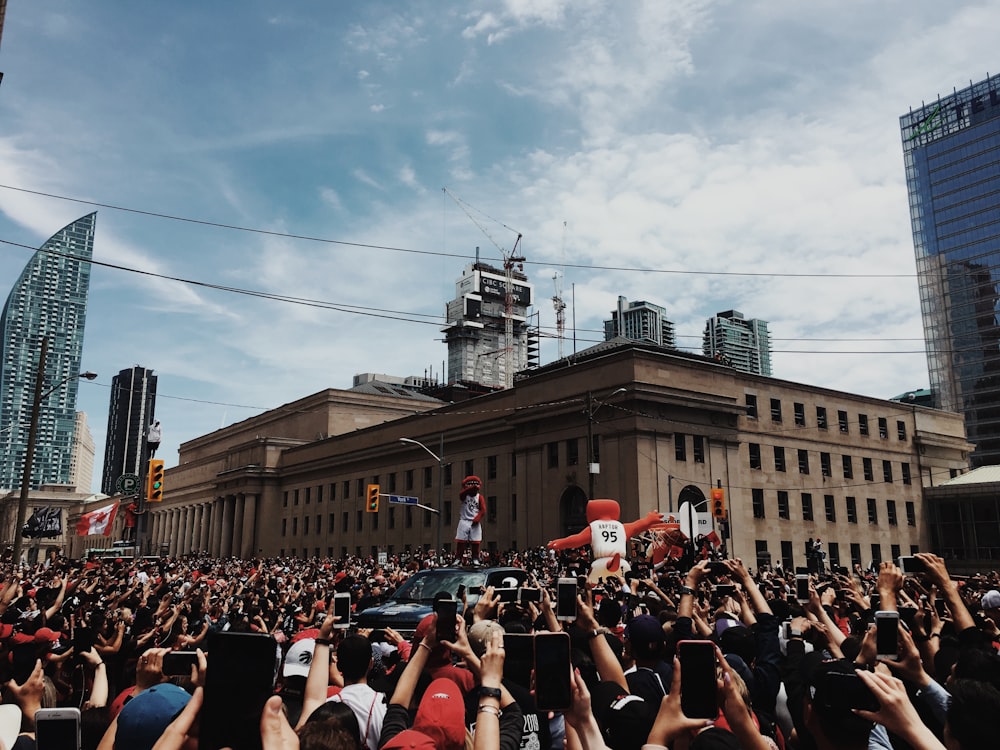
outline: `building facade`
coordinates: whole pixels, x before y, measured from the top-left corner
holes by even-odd
[[[772,374],[770,341],[767,321],[755,319],[746,319],[742,313],[736,310],[729,310],[715,315],[707,320],[703,336],[703,352],[706,356],[720,358],[736,369],[744,372],[768,376]]]
[[[653,344],[676,349],[674,325],[666,316],[666,308],[644,301],[629,302],[624,296],[619,296],[616,309],[612,311],[612,319],[604,321],[605,341],[621,338],[636,342]]]
[[[514,373],[537,367],[539,351],[538,332],[529,325],[529,309],[533,302],[534,288],[522,272],[511,270],[511,310],[506,309],[506,291],[507,279],[504,270],[477,262],[467,266],[456,283],[456,297],[446,305],[446,326],[442,329],[448,349],[447,383],[470,382],[489,387],[504,388],[512,383]],[[510,325],[510,342],[506,341],[508,321]]]
[[[997,274],[1000,268],[1000,76],[995,76],[914,109],[900,118],[912,229],[931,389],[936,407],[964,414],[969,441],[977,445],[972,458],[973,466],[1000,463],[1000,317],[995,313],[1000,304]]]
[[[96,445],[89,427],[86,413],[77,411],[76,418],[69,484],[76,487],[78,491],[89,492],[93,479],[96,449]]]
[[[133,474],[141,478],[146,476],[148,459],[147,440],[148,428],[154,421],[157,377],[152,370],[139,366],[120,371],[112,380],[101,491],[109,496],[115,494],[117,479],[126,474]]]
[[[43,337],[49,342],[43,383],[47,388],[59,384],[40,404],[37,446],[34,457],[31,487],[36,488],[42,484],[69,484],[76,417],[76,402],[90,280],[96,213],[92,213],[68,225],[51,237],[31,258],[15,283],[6,301],[0,321],[2,356],[0,360],[0,488],[20,487],[27,447],[39,358]]]
[[[712,528],[705,501],[711,487],[722,486],[728,501],[727,542],[730,553],[751,561],[781,561],[787,567],[804,564],[806,540],[821,537],[833,563],[870,563],[929,546],[922,489],[967,470],[969,449],[960,415],[742,373],[699,356],[630,344],[611,346],[604,344],[524,376],[513,388],[415,414],[400,408],[395,418],[370,427],[316,441],[307,430],[267,426],[280,418],[269,413],[181,445],[179,466],[168,470],[165,502],[153,509],[149,545],[176,553],[206,549],[213,554],[316,556],[452,548],[461,480],[470,473],[482,477],[487,503],[484,547],[498,549],[533,547],[584,528],[591,476],[595,496],[618,499],[624,520],[634,520],[651,510],[678,513],[683,502],[698,512],[698,527]],[[313,397],[333,415],[350,410],[351,391],[330,391]],[[368,484],[378,484],[383,496],[378,513],[365,512],[365,492]],[[387,494],[411,496],[441,513],[388,503]],[[425,449],[401,439],[421,441]]]

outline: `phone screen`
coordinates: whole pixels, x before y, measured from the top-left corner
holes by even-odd
[[[713,643],[706,641],[680,641],[678,645],[678,652],[681,668],[681,706],[683,714],[689,718],[717,718],[718,712],[716,674],[716,657]]]
[[[186,676],[190,675],[191,666],[198,664],[197,653],[194,651],[172,651],[163,655],[162,669],[163,675],[171,675]]]
[[[809,585],[809,576],[796,574],[796,599],[801,602],[807,602],[810,600]]]
[[[824,678],[826,682],[823,693],[826,697],[827,702],[831,707],[844,710],[858,709],[872,711],[880,710],[880,705],[874,694],[864,681],[856,674],[827,673]]]
[[[518,589],[510,587],[502,587],[493,589],[495,595],[501,603],[516,603],[518,596]]]
[[[351,604],[351,596],[349,592],[343,592],[334,594],[334,604],[333,615],[338,618],[335,623],[334,627],[340,629],[345,629],[350,627]]]
[[[518,633],[505,633],[503,642],[505,654],[503,669],[504,679],[508,679],[527,689],[531,687],[531,673],[534,662],[534,636],[530,634]]]
[[[559,711],[569,709],[571,702],[571,686],[570,635],[564,632],[545,632],[534,634],[534,660],[536,699],[537,707],[540,711]]]
[[[254,750],[262,750],[260,727],[261,714],[266,701],[273,694],[278,664],[277,644],[271,636],[264,634],[233,632],[209,633],[206,680],[203,704],[200,715],[199,750],[219,750],[224,747]]]
[[[567,621],[576,619],[577,609],[577,593],[578,589],[576,580],[569,578],[560,578],[557,582],[557,600],[556,613],[557,619]]]
[[[911,575],[926,572],[926,566],[923,561],[913,556],[900,556],[898,559],[898,565],[901,571],[905,575]]]
[[[939,599],[935,599],[935,607],[940,618],[944,618],[948,616],[947,604],[946,600],[938,598]]]
[[[539,588],[523,587],[519,591],[519,597],[520,603],[537,603],[541,601],[541,592]]]
[[[80,712],[76,709],[60,709],[51,711],[40,711],[36,713],[36,736],[35,747],[39,750],[78,750],[80,746]]]
[[[439,599],[434,601],[434,610],[437,614],[436,625],[436,637],[439,642],[444,641],[452,642],[455,641],[456,633],[457,601],[452,599]]]
[[[877,612],[875,616],[876,630],[876,651],[878,656],[886,656],[895,658],[897,654],[899,616],[897,612]]]

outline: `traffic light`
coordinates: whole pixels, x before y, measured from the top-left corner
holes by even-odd
[[[721,488],[711,488],[712,515],[718,519],[724,519],[727,514],[725,500],[725,491]]]
[[[147,488],[147,498],[149,502],[159,502],[163,500],[164,461],[159,459],[151,459],[149,462],[149,468]]]
[[[379,509],[380,486],[377,484],[369,484],[367,487],[367,504],[366,511],[372,513],[377,513]]]

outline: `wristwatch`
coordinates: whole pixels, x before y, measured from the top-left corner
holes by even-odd
[[[601,627],[593,630],[588,633],[588,639],[592,640],[593,639],[603,635],[605,631]]]
[[[480,697],[501,699],[502,695],[501,689],[492,687],[481,686],[478,688]]]
[[[686,595],[695,595],[695,590],[687,585],[680,586],[680,592],[681,596]]]

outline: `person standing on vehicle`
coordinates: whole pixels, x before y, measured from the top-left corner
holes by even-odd
[[[470,475],[463,480],[460,502],[459,520],[455,538],[457,558],[462,559],[467,551],[471,549],[471,557],[474,562],[479,562],[481,541],[483,536],[481,522],[485,514],[486,508],[485,498],[481,494],[481,481],[478,476]]]

